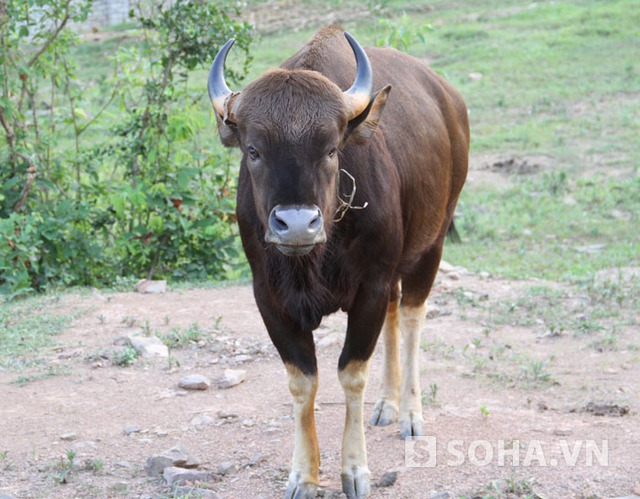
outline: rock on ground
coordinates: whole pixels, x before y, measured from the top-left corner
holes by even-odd
[[[144,279],[138,282],[136,286],[136,290],[140,293],[153,294],[165,293],[167,289],[167,284],[166,280],[158,280],[156,281]]]
[[[210,383],[209,379],[202,375],[196,374],[191,375],[187,375],[180,379],[178,386],[186,390],[206,390],[210,387]]]
[[[144,358],[151,358],[156,356],[164,358],[168,358],[169,354],[168,347],[162,343],[160,339],[155,336],[140,336],[136,334],[132,334],[128,337],[133,348]]]
[[[211,477],[209,472],[177,467],[168,467],[163,470],[163,477],[168,486],[189,482],[207,482]]]
[[[169,449],[160,454],[150,457],[147,461],[144,467],[146,473],[150,476],[156,476],[163,473],[164,470],[169,467],[192,468],[198,468],[200,461],[183,448],[180,445]]]
[[[219,387],[223,389],[231,388],[240,384],[245,380],[247,371],[245,370],[241,370],[225,369],[223,377],[219,381]]]

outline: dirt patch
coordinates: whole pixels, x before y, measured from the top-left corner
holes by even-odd
[[[305,29],[327,25],[335,23],[339,24],[371,17],[371,11],[364,5],[352,5],[344,6],[329,4],[306,2],[302,3],[297,0],[272,1],[254,5],[245,10],[242,17],[256,28],[258,32],[265,35],[287,30],[295,32]]]
[[[149,478],[143,468],[147,458],[180,444],[196,457],[211,478],[203,484],[213,497],[280,497],[284,492],[293,444],[292,408],[284,370],[260,320],[249,285],[216,289],[175,290],[162,295],[141,295],[136,293],[64,295],[56,305],[60,312],[86,311],[56,342],[56,346],[40,353],[46,366],[58,366],[57,375],[16,385],[18,376],[28,377],[31,372],[0,372],[2,435],[0,439],[0,493],[26,498],[73,497],[149,497],[172,493],[161,478]],[[593,337],[570,334],[545,335],[546,326],[540,323],[487,325],[486,313],[498,314],[505,303],[516,302],[535,282],[511,282],[450,268],[436,281],[421,350],[426,427],[432,440],[407,449],[396,426],[366,428],[374,497],[416,498],[444,492],[465,497],[512,490],[534,497],[613,497],[630,495],[640,476],[640,358],[636,330],[621,328],[616,349],[592,349]],[[345,408],[335,369],[346,327],[346,316],[338,313],[326,319],[316,334],[321,382],[316,413],[321,451],[321,480],[325,497],[340,497],[340,448]],[[138,359],[128,367],[114,365],[111,355],[121,338],[135,331],[183,341],[167,359]],[[208,391],[184,391],[177,384],[188,374],[201,374],[214,381]],[[216,382],[228,368],[247,370],[246,381],[232,388],[220,389]],[[366,411],[370,413],[376,400],[381,361],[375,358],[366,397]],[[600,415],[582,410],[589,405],[615,408]],[[629,319],[639,321],[637,310]]]
[[[534,174],[548,170],[551,166],[552,161],[550,157],[540,155],[536,156],[529,156],[519,157],[515,156],[493,155],[487,155],[476,160],[475,167],[480,170],[495,172],[507,175],[523,175]]]

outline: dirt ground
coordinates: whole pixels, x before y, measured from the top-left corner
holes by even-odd
[[[249,285],[213,289],[174,290],[159,295],[97,292],[62,296],[54,305],[61,312],[78,314],[72,326],[56,340],[56,346],[43,353],[50,367],[58,367],[57,375],[17,385],[18,373],[0,370],[0,493],[18,498],[81,497],[175,497],[161,479],[147,476],[143,467],[148,458],[179,444],[201,460],[200,468],[214,474],[202,487],[211,491],[210,497],[238,498],[283,496],[293,442],[292,408],[284,370],[260,320]],[[533,283],[508,281],[455,269],[441,273],[433,291],[421,356],[427,433],[436,441],[416,442],[406,449],[396,426],[365,428],[375,497],[428,498],[447,491],[453,497],[567,497],[596,498],[629,496],[640,487],[640,353],[623,347],[612,351],[590,348],[588,337],[542,334],[542,327],[500,326],[488,333],[473,304],[481,304],[484,310],[518,298]],[[317,332],[320,381],[316,415],[321,449],[321,479],[324,497],[340,497],[340,446],[345,407],[335,371],[347,318],[340,314],[329,317]],[[197,323],[201,341],[172,351],[170,359],[139,359],[128,368],[112,364],[121,338],[137,331],[162,335],[172,330],[185,331]],[[213,382],[206,391],[179,390],[178,381],[187,374],[203,374]],[[222,390],[216,383],[226,368],[247,370],[246,380],[238,386]],[[379,379],[380,361],[378,353],[373,361],[365,408],[372,411]],[[384,488],[380,482],[385,472],[397,472],[396,482]],[[633,330],[619,332],[632,341]],[[68,451],[76,452],[70,467]]]

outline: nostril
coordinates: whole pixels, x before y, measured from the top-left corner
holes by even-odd
[[[277,233],[282,233],[288,231],[289,227],[285,220],[278,215],[275,210],[271,215],[270,220],[270,224],[273,230]]]
[[[318,210],[315,215],[310,221],[308,226],[311,231],[317,232],[322,226],[322,216],[320,211]]]

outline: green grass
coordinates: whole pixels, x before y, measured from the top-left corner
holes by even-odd
[[[640,265],[640,234],[637,230],[640,212],[640,178],[616,179],[596,178],[573,183],[548,174],[532,178],[515,178],[509,188],[497,190],[487,187],[465,189],[459,202],[457,223],[463,238],[463,244],[448,244],[445,251],[445,259],[478,272],[483,271],[511,278],[537,278],[566,281],[588,281],[599,269]]]
[[[56,337],[69,327],[74,319],[80,312],[67,312],[61,313],[58,309],[59,297],[47,295],[27,299],[19,302],[8,304],[0,304],[0,369],[12,369],[17,370],[41,364],[46,349],[56,343]],[[37,378],[43,378],[58,374],[57,369],[46,369]]]

